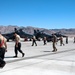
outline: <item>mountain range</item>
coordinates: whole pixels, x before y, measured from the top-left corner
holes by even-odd
[[[22,27],[16,26],[11,25],[5,26],[0,25],[0,32],[3,34],[14,32],[14,28],[21,29],[26,33],[31,34],[35,33],[34,32],[34,30],[38,30],[44,33],[48,34],[57,33],[58,32],[65,35],[75,35],[75,28],[65,29],[67,28],[57,29],[48,29],[36,27],[33,27],[29,26],[25,27],[21,26]]]

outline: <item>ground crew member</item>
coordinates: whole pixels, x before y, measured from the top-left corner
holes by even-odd
[[[74,38],[74,44],[75,42],[75,36]]]
[[[61,35],[60,40],[60,46],[64,45],[63,41],[63,37]]]
[[[68,36],[66,36],[66,44],[68,44]]]
[[[5,53],[7,50],[7,44],[6,43],[7,39],[1,35],[1,32],[0,35],[0,68],[3,68],[5,66],[6,62],[4,60]]]
[[[32,46],[34,46],[34,42],[37,47],[36,38],[37,37],[33,36],[32,41]]]
[[[57,50],[57,49],[55,45],[56,45],[57,39],[56,35],[52,34],[52,39],[53,45],[52,43],[53,47],[53,51],[52,52],[58,51]]]
[[[21,54],[22,52],[22,57],[24,57],[24,55],[25,55],[21,49],[21,47],[20,36],[19,35],[15,33],[14,35],[15,37],[15,56],[13,57],[17,57],[18,53],[18,50]]]
[[[46,42],[46,40],[47,40],[45,36],[43,39],[44,45],[48,44]]]

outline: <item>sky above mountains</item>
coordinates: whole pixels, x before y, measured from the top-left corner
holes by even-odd
[[[58,29],[63,28],[75,28],[75,0],[0,0],[0,25],[5,25],[3,26],[11,25],[26,26],[24,27],[29,26],[30,26],[42,28],[52,29],[55,28],[53,29],[58,28]]]

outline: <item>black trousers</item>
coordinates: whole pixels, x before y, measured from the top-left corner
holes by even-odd
[[[0,48],[0,64],[5,63],[4,58],[5,52],[5,48]]]
[[[21,43],[19,41],[18,46],[17,48],[15,43],[15,54],[17,57],[18,51],[23,54],[22,50],[21,49]]]
[[[46,40],[44,40],[44,46],[46,44]]]
[[[33,40],[32,43],[32,47],[34,44],[34,42],[37,47],[37,45],[36,40]]]

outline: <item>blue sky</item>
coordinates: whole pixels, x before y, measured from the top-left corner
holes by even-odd
[[[29,26],[42,28],[53,29],[58,28],[56,29],[67,28],[75,28],[75,0],[0,0],[0,25],[5,25],[3,26],[12,25],[22,26],[26,27]]]

